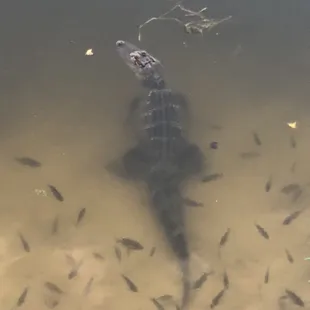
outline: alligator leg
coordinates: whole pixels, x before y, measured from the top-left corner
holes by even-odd
[[[202,152],[198,146],[194,144],[190,144],[184,148],[177,158],[177,162],[180,169],[180,170],[184,176],[189,176],[193,175],[198,174],[204,171],[205,167],[205,160],[204,156]]]
[[[141,150],[140,146],[138,146],[131,149],[124,155],[122,160],[124,169],[127,176],[132,179],[145,179],[148,173],[149,169],[149,161],[145,153]]]

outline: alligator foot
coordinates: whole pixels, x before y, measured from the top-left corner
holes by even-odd
[[[135,147],[131,149],[123,156],[123,165],[127,176],[132,179],[142,179],[146,177],[149,170],[149,164],[147,159],[145,155],[141,150],[139,147]]]
[[[205,166],[205,160],[204,156],[202,152],[198,146],[194,144],[189,144],[179,155],[177,159],[177,162],[180,169],[185,176],[189,176],[201,173],[204,170]]]

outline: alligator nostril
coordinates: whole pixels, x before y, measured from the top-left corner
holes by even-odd
[[[123,40],[119,40],[116,42],[116,46],[119,47],[123,46],[125,43]]]

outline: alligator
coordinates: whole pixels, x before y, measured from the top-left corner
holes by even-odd
[[[167,88],[162,72],[163,67],[159,60],[146,51],[128,42],[119,40],[115,43],[118,54],[125,63],[133,72],[148,92],[147,98],[133,100],[130,109],[130,120],[137,138],[137,144],[122,157],[122,164],[127,175],[133,178],[142,180],[146,185],[148,192],[152,211],[163,230],[170,247],[178,259],[182,273],[183,293],[181,304],[181,309],[186,309],[189,302],[190,286],[189,263],[190,256],[185,225],[185,205],[182,196],[182,189],[188,179],[204,170],[204,157],[199,147],[195,144],[189,142],[186,132],[189,122],[187,101],[184,95]]]

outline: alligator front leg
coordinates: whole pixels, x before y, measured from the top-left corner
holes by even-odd
[[[190,176],[197,175],[204,172],[205,168],[205,159],[204,155],[201,150],[197,145],[193,144],[190,144],[184,148],[182,152],[181,151],[177,158],[177,163],[182,174],[186,177]]]

